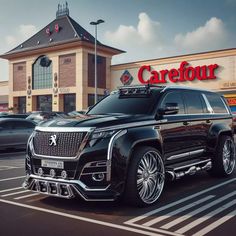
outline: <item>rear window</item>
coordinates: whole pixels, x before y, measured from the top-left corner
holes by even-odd
[[[204,111],[201,97],[199,93],[194,91],[189,91],[184,93],[185,102],[187,109],[188,114],[200,114],[204,113]]]
[[[218,94],[211,93],[207,93],[205,94],[215,114],[216,113],[228,113],[228,112],[224,103],[222,99]]]

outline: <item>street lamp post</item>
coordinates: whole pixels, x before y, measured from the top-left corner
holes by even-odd
[[[95,26],[95,82],[94,80],[95,91],[94,102],[95,100],[94,104],[98,103],[97,102],[97,25],[105,22],[104,20],[100,19],[94,22],[90,22],[90,24]]]

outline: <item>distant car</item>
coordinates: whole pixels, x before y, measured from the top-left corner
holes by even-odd
[[[24,114],[8,114],[5,116],[3,117],[6,118],[20,118],[24,119],[28,117],[30,115],[26,113]]]
[[[9,113],[5,112],[0,112],[0,118],[3,117],[7,116]]]
[[[67,118],[68,116],[68,114],[63,112],[51,112],[37,111],[39,112],[34,112],[27,117],[26,120],[31,120],[37,123],[39,123],[46,120],[50,119],[59,118],[59,119],[62,118]]]
[[[83,115],[86,113],[86,110],[82,110],[78,111],[72,111],[67,114],[70,116],[74,116],[72,117],[76,116]]]
[[[33,131],[36,125],[36,123],[32,121],[19,118],[1,118],[0,121],[0,149],[15,148],[26,148],[27,142],[29,137]]]

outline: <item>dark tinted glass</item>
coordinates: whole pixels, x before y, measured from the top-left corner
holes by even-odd
[[[3,121],[1,122],[0,123],[0,127],[2,127],[4,129],[12,129],[13,125],[14,122],[10,121]]]
[[[161,107],[164,108],[167,103],[177,103],[179,108],[179,110],[178,114],[184,114],[185,112],[184,108],[184,104],[183,99],[180,93],[178,92],[171,92],[167,94],[163,100],[161,104]]]
[[[203,107],[202,105],[202,101],[200,93],[193,91],[189,91],[184,93],[186,107],[187,107],[188,114],[195,114],[204,113]]]
[[[159,91],[151,91],[151,94],[150,94],[146,96],[139,97],[129,96],[120,96],[118,93],[109,95],[101,101],[93,108],[87,113],[93,115],[100,114],[118,113],[127,114],[148,114],[153,111],[157,101],[159,93]]]
[[[15,121],[14,123],[14,127],[12,128],[17,129],[21,129],[34,128],[35,126],[33,123],[25,121]]]
[[[227,110],[221,98],[218,94],[211,93],[207,93],[205,94],[215,114],[216,113],[227,113]]]

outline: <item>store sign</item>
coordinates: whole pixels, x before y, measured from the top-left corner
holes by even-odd
[[[216,79],[215,73],[217,68],[219,67],[218,64],[205,65],[201,66],[197,66],[195,67],[189,66],[189,63],[185,61],[182,61],[178,69],[173,68],[169,70],[166,69],[164,70],[157,71],[152,69],[150,65],[145,65],[140,68],[138,72],[138,80],[139,80],[141,84],[164,84],[169,82],[176,83],[182,83],[180,82],[199,80],[201,81],[206,80],[212,80]]]
[[[236,104],[236,98],[226,98],[229,106],[235,106]]]
[[[0,104],[0,112],[4,112],[8,111],[8,104]]]
[[[234,81],[223,81],[220,85],[221,88],[223,89],[227,89],[236,88],[236,81],[232,80]]]
[[[121,81],[123,85],[130,85],[132,83],[133,79],[132,75],[130,74],[128,70],[125,70],[120,79],[120,81]]]

